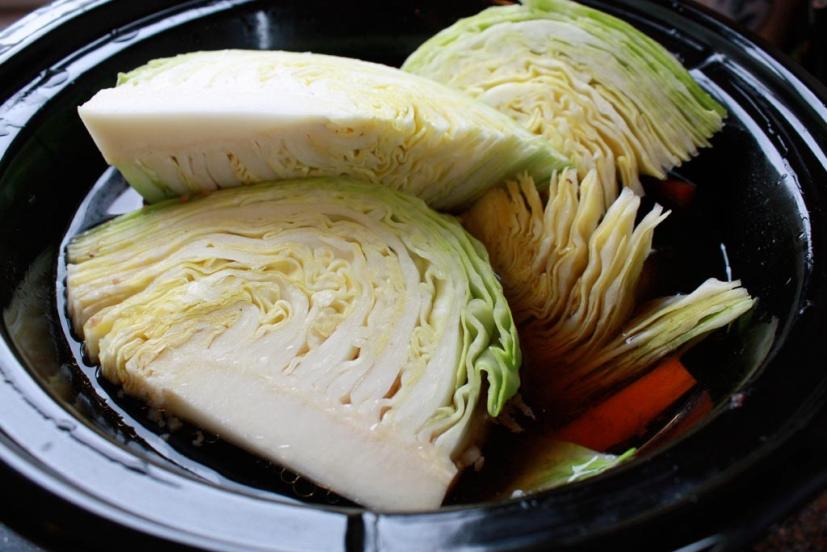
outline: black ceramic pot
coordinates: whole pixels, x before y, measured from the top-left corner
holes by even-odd
[[[688,362],[717,398],[717,407],[699,428],[676,442],[653,448],[631,463],[595,479],[515,501],[451,506],[427,514],[385,515],[356,508],[221,442],[200,446],[192,427],[169,435],[136,404],[120,396],[84,361],[63,314],[61,246],[66,236],[122,208],[124,185],[109,172],[76,115],[76,108],[118,73],[153,58],[190,50],[226,48],[280,48],[346,55],[396,65],[429,35],[483,6],[477,1],[451,2],[200,0],[178,3],[161,1],[62,0],[0,34],[0,305],[3,309],[0,337],[0,484],[4,521],[24,530],[43,530],[45,518],[55,535],[87,548],[180,544],[217,549],[397,549],[637,546],[641,548],[740,548],[773,521],[827,483],[827,338],[826,253],[827,115],[824,91],[795,67],[705,13],[679,4],[642,0],[588,1],[634,24],[681,57],[699,81],[729,109],[730,117],[712,147],[681,169],[681,175],[698,184],[697,208],[675,216],[666,231],[675,281],[687,286],[730,269],[760,300],[753,316],[707,342]]]

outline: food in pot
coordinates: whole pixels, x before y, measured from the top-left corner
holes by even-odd
[[[618,386],[639,376],[662,358],[677,351],[707,333],[728,325],[753,307],[754,301],[738,281],[724,282],[710,278],[690,294],[660,298],[640,306],[636,300],[644,264],[652,250],[652,240],[655,229],[667,216],[657,204],[636,223],[641,199],[627,187],[607,209],[601,209],[602,197],[594,170],[580,183],[573,168],[554,176],[542,195],[533,179],[527,176],[490,191],[463,216],[464,224],[487,248],[494,268],[501,279],[516,320],[527,363],[524,372],[533,404],[565,414],[577,411]]]
[[[627,23],[605,13],[567,0],[525,0],[521,5],[495,6],[446,28],[419,47],[404,63],[403,70],[442,82],[500,110],[531,131],[543,136],[575,161],[581,179],[594,167],[604,192],[604,202],[608,206],[617,194],[617,180],[641,194],[640,173],[664,179],[668,170],[689,159],[722,125],[726,110],[697,84],[679,61],[656,42]]]
[[[437,508],[461,467],[476,458],[487,416],[497,416],[519,385],[520,350],[509,308],[483,248],[451,217],[434,212],[417,198],[382,187],[338,177],[299,180],[224,190],[186,202],[171,200],[117,218],[76,237],[68,248],[67,302],[70,315],[92,361],[100,363],[104,376],[156,407],[180,415],[248,449],[297,470],[313,480],[369,507],[389,509]]]
[[[443,210],[466,206],[487,189],[524,170],[541,180],[570,163],[548,142],[529,133],[497,111],[433,81],[385,66],[352,59],[306,53],[231,50],[191,53],[154,61],[120,76],[116,87],[102,90],[78,109],[81,117],[107,161],[118,168],[133,187],[148,201],[264,181],[312,176],[348,175],[410,193]]]
[[[438,33],[409,58],[402,71],[355,60],[284,52],[198,52],[155,61],[129,73],[80,108],[81,116],[106,157],[149,202],[181,196],[115,219],[76,237],[68,250],[67,304],[76,330],[106,377],[165,411],[181,416],[365,506],[395,511],[437,508],[466,466],[501,479],[488,498],[530,492],[595,475],[634,456],[634,439],[666,409],[696,387],[696,380],[675,356],[751,309],[755,301],[739,283],[709,279],[693,291],[644,302],[640,299],[654,233],[669,213],[655,204],[642,213],[640,174],[659,177],[697,152],[722,125],[725,112],[663,48],[624,22],[566,0],[530,0],[521,6],[494,7]],[[504,428],[518,433],[528,427],[520,447],[502,446]],[[695,186],[680,189],[681,209],[692,204]],[[526,360],[520,397],[520,334]],[[432,209],[457,211],[470,236],[455,218]],[[489,429],[495,441],[485,449]]]

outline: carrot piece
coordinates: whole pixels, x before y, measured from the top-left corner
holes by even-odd
[[[670,179],[659,182],[660,186],[656,194],[659,200],[664,202],[667,207],[687,208],[692,202],[696,192],[696,185],[692,183],[680,180]]]
[[[593,407],[564,427],[555,435],[558,439],[575,443],[597,451],[604,451],[633,437],[643,431],[648,423],[691,388],[696,382],[692,375],[687,371],[678,358],[672,357],[665,360],[651,371],[607,399]]]

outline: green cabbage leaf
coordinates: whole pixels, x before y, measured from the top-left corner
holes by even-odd
[[[637,450],[631,449],[619,455],[600,453],[573,443],[541,439],[542,447],[535,447],[531,460],[522,465],[520,472],[509,484],[506,488],[505,494],[513,498],[557,487],[596,476],[633,458]]]

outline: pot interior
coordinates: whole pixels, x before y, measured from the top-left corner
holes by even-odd
[[[396,65],[429,36],[462,16],[476,13],[484,4],[470,1],[409,7],[388,3],[357,9],[350,4],[313,1],[278,3],[252,1],[190,3],[148,16],[112,33],[85,37],[88,44],[41,71],[20,93],[6,101],[0,112],[0,139],[5,150],[0,168],[0,304],[3,308],[3,336],[11,345],[23,370],[40,384],[72,420],[92,428],[102,437],[146,462],[215,485],[227,492],[282,501],[354,507],[350,502],[192,426],[166,418],[123,394],[101,377],[99,370],[84,359],[81,345],[68,329],[65,311],[63,254],[66,240],[79,231],[140,205],[140,199],[107,167],[78,118],[76,108],[101,88],[111,86],[117,74],[155,58],[192,50],[231,48],[281,49],[336,54]],[[643,12],[623,5],[600,6],[632,21],[682,59],[696,77],[730,112],[724,129],[700,155],[675,171],[675,177],[697,184],[697,196],[690,208],[677,208],[657,232],[652,267],[659,294],[689,291],[708,277],[740,279],[758,301],[755,311],[725,331],[719,331],[685,357],[687,366],[719,405],[715,416],[726,410],[733,396],[761,380],[764,367],[785,342],[790,327],[808,307],[803,297],[812,269],[811,221],[803,188],[822,177],[815,154],[803,146],[800,130],[772,101],[773,96],[755,76],[743,71],[732,46],[696,27],[668,26],[666,11]],[[461,504],[483,500],[475,480],[459,486],[451,501]],[[653,183],[647,202],[659,199]]]

